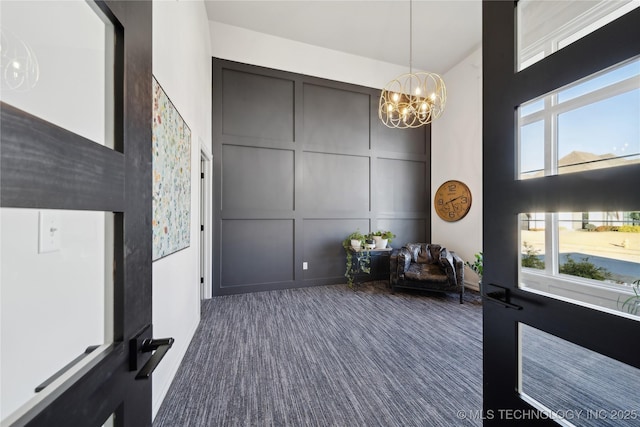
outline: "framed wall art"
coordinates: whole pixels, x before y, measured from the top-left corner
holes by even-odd
[[[153,81],[153,130],[152,134],[153,142],[152,146],[153,158],[153,217],[152,221],[153,235],[153,261],[159,259],[190,246],[191,186],[191,131],[154,76]]]

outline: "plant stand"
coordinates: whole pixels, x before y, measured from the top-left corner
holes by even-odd
[[[349,286],[356,290],[358,290],[361,283],[370,280],[378,280],[382,279],[389,280],[389,276],[390,256],[393,248],[377,249],[359,249],[349,248],[347,256],[351,256],[351,266],[347,265],[347,270],[344,277],[347,277]]]

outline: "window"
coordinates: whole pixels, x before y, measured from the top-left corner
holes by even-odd
[[[519,132],[518,138],[519,168],[519,179],[525,179],[640,163],[640,58],[636,58],[523,104],[518,108]]]
[[[524,213],[520,215],[521,272],[520,276],[521,288],[545,292],[572,300],[640,317],[640,298],[626,303],[636,292],[640,293],[640,237],[640,212],[561,212],[557,213]]]
[[[633,0],[609,1],[605,0],[585,1],[557,1],[519,0],[517,9],[518,63],[518,70],[522,70],[580,39],[638,7],[640,2]]]
[[[543,179],[547,176],[621,166],[640,163],[640,58],[635,58],[520,105],[518,112],[518,179]],[[521,213],[520,218],[520,287],[528,290],[547,293],[553,296],[640,318],[640,296],[640,290],[640,212],[546,212]]]

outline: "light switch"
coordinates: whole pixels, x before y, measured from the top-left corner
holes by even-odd
[[[58,212],[51,212],[39,211],[39,253],[47,253],[59,251],[61,246],[61,240],[60,217]]]
[[[307,262],[303,262],[303,270],[307,270],[308,268],[308,264]]]

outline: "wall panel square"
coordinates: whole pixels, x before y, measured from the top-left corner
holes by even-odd
[[[425,162],[391,159],[378,159],[377,172],[374,178],[375,186],[376,205],[378,212],[424,212],[428,210],[426,180],[426,167]]]
[[[419,154],[423,155],[426,154],[427,141],[430,135],[430,125],[425,126],[415,129],[392,129],[387,127],[380,123],[377,123],[378,131],[374,146],[377,150],[401,153]]]
[[[287,141],[294,141],[294,81],[249,73],[234,70],[224,69],[222,78],[223,82],[222,91],[222,134],[233,135]]]
[[[294,152],[285,150],[238,146],[224,145],[222,164],[223,181],[222,206],[224,210],[293,210],[294,198]]]
[[[293,255],[294,251],[294,231],[293,220],[223,220],[221,236],[222,282],[220,287],[227,287],[290,281],[294,279]]]
[[[421,242],[428,243],[433,243],[426,241],[427,231],[427,224],[426,220],[422,218],[416,219],[381,219],[377,221],[378,227],[381,230],[390,230],[397,236],[392,241],[391,246],[394,248],[400,248],[407,243]]]
[[[306,152],[303,156],[304,160],[303,177],[303,203],[305,212],[322,211],[343,211],[368,210],[370,205],[369,179],[370,175],[370,162],[368,157],[364,157]]]
[[[306,147],[318,147],[323,151],[338,152],[346,148],[368,150],[370,138],[370,95],[314,85],[304,84],[304,103],[303,133]]]

